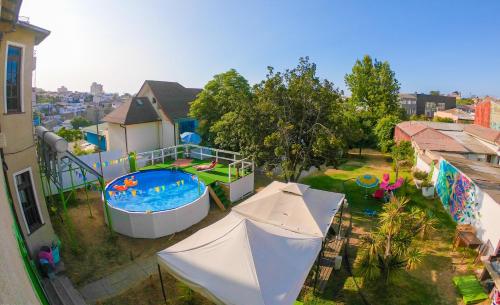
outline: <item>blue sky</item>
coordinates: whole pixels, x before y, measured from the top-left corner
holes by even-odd
[[[136,92],[145,79],[176,81],[188,87],[201,87],[215,74],[235,68],[253,84],[265,78],[267,65],[280,70],[295,66],[300,56],[308,56],[317,64],[319,75],[332,81],[341,89],[345,89],[344,75],[350,71],[356,59],[368,54],[380,60],[389,61],[404,92],[439,90],[445,93],[458,89],[465,95],[500,95],[500,1],[467,1],[463,0],[421,1],[373,1],[338,1],[334,0],[316,1],[255,0],[251,1],[220,0],[178,1],[147,0],[141,1],[89,0],[84,1],[44,0],[24,0],[20,15],[28,16],[33,24],[49,29],[53,32],[37,49],[37,86],[53,90],[63,84],[71,90],[88,90],[92,81],[101,82],[107,92]]]

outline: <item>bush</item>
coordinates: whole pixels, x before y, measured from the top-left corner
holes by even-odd
[[[431,187],[433,186],[432,182],[427,179],[426,179],[422,182],[421,187]]]
[[[428,173],[424,171],[416,170],[413,172],[413,176],[415,179],[422,180],[426,179],[428,177]]]

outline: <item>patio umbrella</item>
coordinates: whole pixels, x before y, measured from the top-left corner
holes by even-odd
[[[201,137],[197,133],[191,132],[185,132],[180,135],[180,137],[182,142],[186,144],[200,144],[201,142]]]
[[[378,178],[374,176],[369,174],[365,174],[365,175],[358,176],[356,179],[356,183],[357,185],[362,187],[365,188],[365,196],[367,193],[367,189],[370,188],[376,187],[378,184],[379,180]]]

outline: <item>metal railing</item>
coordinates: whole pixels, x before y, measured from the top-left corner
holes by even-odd
[[[171,159],[177,160],[179,157],[186,158],[192,158],[202,160],[209,158],[215,158],[216,161],[222,160],[229,161],[228,179],[229,183],[233,181],[233,172],[235,168],[238,179],[246,174],[244,173],[250,168],[252,173],[254,170],[254,164],[249,157],[241,159],[242,155],[240,153],[226,150],[219,149],[192,144],[182,144],[150,151],[136,153],[137,161],[146,165],[150,162],[150,165],[154,165],[160,163],[165,163],[166,160]]]

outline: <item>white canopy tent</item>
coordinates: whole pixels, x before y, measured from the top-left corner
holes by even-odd
[[[273,182],[263,190],[242,203],[223,219],[199,231],[182,241],[158,253],[158,263],[175,277],[217,304],[235,304],[270,305],[293,304],[322,246],[322,242],[331,223],[344,198],[343,194],[314,190],[304,185]]]

